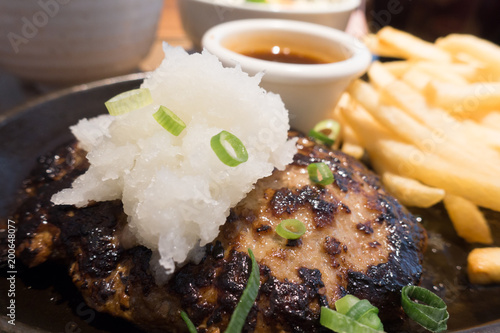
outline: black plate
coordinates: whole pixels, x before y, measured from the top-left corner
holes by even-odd
[[[38,157],[70,139],[71,135],[68,127],[84,117],[91,117],[105,112],[104,102],[118,93],[138,87],[144,77],[143,73],[76,87],[53,94],[0,116],[0,217],[9,216],[16,202],[16,193]],[[87,307],[68,277],[65,269],[49,264],[28,271],[16,262],[16,326],[8,325],[6,315],[8,284],[6,267],[2,268],[0,279],[0,331],[13,332],[140,332],[129,323],[97,312]],[[421,218],[429,234],[429,244],[425,257],[423,286],[433,290],[446,300],[450,314],[449,327],[450,331],[475,332],[500,332],[500,286],[474,286],[468,284],[466,272],[466,256],[473,247],[457,237],[441,204],[429,209],[412,211]],[[500,213],[485,211],[491,224],[496,246],[500,246]],[[404,327],[404,331],[418,332],[423,331],[410,322]]]

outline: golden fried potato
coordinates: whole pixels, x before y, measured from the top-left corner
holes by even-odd
[[[369,34],[363,38],[364,44],[369,48],[371,52],[380,56],[391,57],[395,57],[404,58],[405,54],[394,48],[390,45],[382,41],[375,35]]]
[[[362,146],[352,143],[348,142],[344,142],[341,147],[341,151],[357,159],[361,159],[363,157],[364,153],[364,149]]]
[[[427,207],[444,199],[450,216],[459,235],[471,242],[491,243],[491,233],[488,225],[478,206],[500,211],[500,180],[497,176],[500,172],[500,47],[476,37],[465,35],[450,35],[433,44],[391,27],[386,27],[366,39],[373,53],[404,60],[382,63],[374,62],[368,72],[369,83],[357,80],[346,89],[351,98],[351,103],[338,112],[346,126],[346,137],[356,138],[346,141],[364,148],[375,170],[382,175],[388,188],[405,204]]]
[[[467,85],[441,82],[433,79],[426,87],[425,93],[429,101],[435,105],[456,112],[478,112],[482,110],[500,110],[500,82],[491,83],[487,82],[476,83]]]
[[[427,208],[432,206],[443,200],[445,193],[443,189],[431,187],[425,185],[413,179],[396,175],[386,171],[382,176],[382,181],[388,191],[392,194],[404,205],[412,207],[416,207]]]
[[[456,195],[446,194],[444,200],[444,204],[450,218],[458,235],[471,243],[493,244],[493,241],[489,225],[484,216],[477,206],[468,200]]]
[[[493,43],[483,39],[470,35],[452,34],[438,39],[435,44],[439,48],[455,55],[465,54],[477,60],[485,66],[485,73],[490,72],[500,78],[500,47]]]
[[[467,260],[467,270],[469,279],[471,283],[480,284],[500,283],[500,247],[491,247],[487,248],[476,248],[469,253]]]
[[[389,26],[386,26],[377,33],[378,38],[381,43],[384,43],[395,50],[402,58],[409,59],[418,59],[435,61],[440,62],[452,62],[452,56],[447,52],[437,47],[433,44],[425,41],[408,33],[393,28]]]

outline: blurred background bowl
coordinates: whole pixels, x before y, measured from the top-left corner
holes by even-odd
[[[40,83],[56,85],[67,85],[87,82],[103,78],[115,76],[131,72],[147,54],[154,40],[157,26],[164,0],[24,0],[20,1],[0,0],[0,67],[24,80]]]
[[[453,33],[472,34],[489,40],[500,45],[500,20],[498,16],[500,12],[500,1],[496,0],[421,0],[366,0],[366,14],[368,27],[371,32],[376,32],[382,27],[388,25],[408,32],[429,41],[434,42],[437,38]]]
[[[355,9],[359,7],[361,0],[339,0],[331,2],[321,1],[316,3],[312,2],[291,4],[292,5],[247,2],[244,0],[178,0],[179,9],[183,27],[186,33],[193,43],[195,49],[200,50],[202,37],[207,30],[216,25],[229,21],[244,19],[261,18],[267,18],[296,20],[320,24],[341,30],[345,30],[351,14]]]

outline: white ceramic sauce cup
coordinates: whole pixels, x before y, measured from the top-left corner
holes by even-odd
[[[339,30],[315,24],[289,20],[261,19],[250,19],[224,23],[209,29],[202,39],[202,46],[211,53],[217,56],[226,67],[233,67],[240,64],[243,71],[253,75],[264,71],[261,86],[268,91],[279,94],[290,113],[290,123],[291,127],[307,133],[317,122],[330,117],[332,112],[342,93],[351,81],[363,75],[371,62],[371,54],[364,44],[355,38]],[[277,62],[259,59],[242,54],[241,50],[250,45],[259,43],[266,44],[288,45],[292,48],[297,48],[311,55],[323,55],[327,57],[339,57],[344,60],[323,64],[297,64]]]

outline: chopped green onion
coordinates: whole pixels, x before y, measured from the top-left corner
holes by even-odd
[[[309,164],[307,168],[310,180],[318,184],[323,185],[328,185],[334,182],[334,178],[333,174],[331,170],[325,163],[321,162],[319,163],[315,163]],[[321,179],[318,176],[318,172],[320,173]]]
[[[197,330],[195,326],[188,316],[186,312],[182,311],[181,312],[181,317],[184,321],[185,322],[189,332],[192,333],[197,333]]]
[[[153,100],[149,89],[145,88],[140,88],[138,89],[130,90],[115,96],[106,102],[105,101],[105,105],[111,115],[115,116],[127,113],[145,106],[151,104]]]
[[[416,286],[406,286],[403,287],[401,296],[402,306],[406,314],[413,320],[428,330],[434,332],[440,332],[447,329],[447,321],[449,316],[445,302],[440,298],[429,290]],[[417,300],[420,304],[412,300],[412,298]]]
[[[154,113],[153,116],[158,123],[165,129],[175,136],[177,136],[183,131],[186,126],[184,122],[174,113],[169,109],[164,106],[160,106],[157,112]]]
[[[340,333],[377,333],[384,332],[377,329],[368,326],[361,323],[346,315],[342,314],[338,312],[325,307],[321,307],[320,318],[320,324],[325,327],[335,332]]]
[[[248,154],[246,149],[243,143],[234,135],[224,130],[218,134],[212,137],[210,142],[212,149],[220,160],[225,164],[229,166],[234,167],[248,160]],[[235,152],[232,155],[227,149],[229,144]]]
[[[376,306],[371,305],[369,301],[365,299],[366,300],[360,300],[352,306],[346,314],[348,316],[356,320],[359,320],[360,318],[368,313],[372,313],[373,312],[378,313],[378,308],[374,307]]]
[[[331,147],[337,138],[340,131],[340,125],[337,121],[330,119],[326,119],[316,124],[314,128],[309,132],[309,136],[319,142],[324,144],[329,147]]]
[[[352,318],[361,324],[365,325],[377,330],[383,330],[383,325],[378,315],[379,310],[375,306],[371,305],[368,300],[361,300],[353,305],[346,314],[347,316]]]
[[[276,233],[280,236],[286,239],[292,240],[300,238],[306,231],[306,226],[300,221],[296,219],[286,219],[281,222],[276,228]]]
[[[353,295],[346,295],[335,302],[336,311],[342,314],[347,314],[348,312],[354,305],[360,301],[361,300]]]
[[[367,300],[362,300],[352,295],[347,295],[335,302],[336,311],[323,307],[321,308],[320,323],[324,326],[339,333],[366,333],[383,332],[383,326],[378,315],[379,310]]]
[[[237,306],[232,315],[229,323],[227,329],[226,327],[225,333],[239,333],[242,329],[249,312],[255,301],[257,297],[260,284],[260,270],[252,251],[248,248],[248,252],[251,259],[252,265],[250,275],[248,280],[247,285],[241,297]]]

